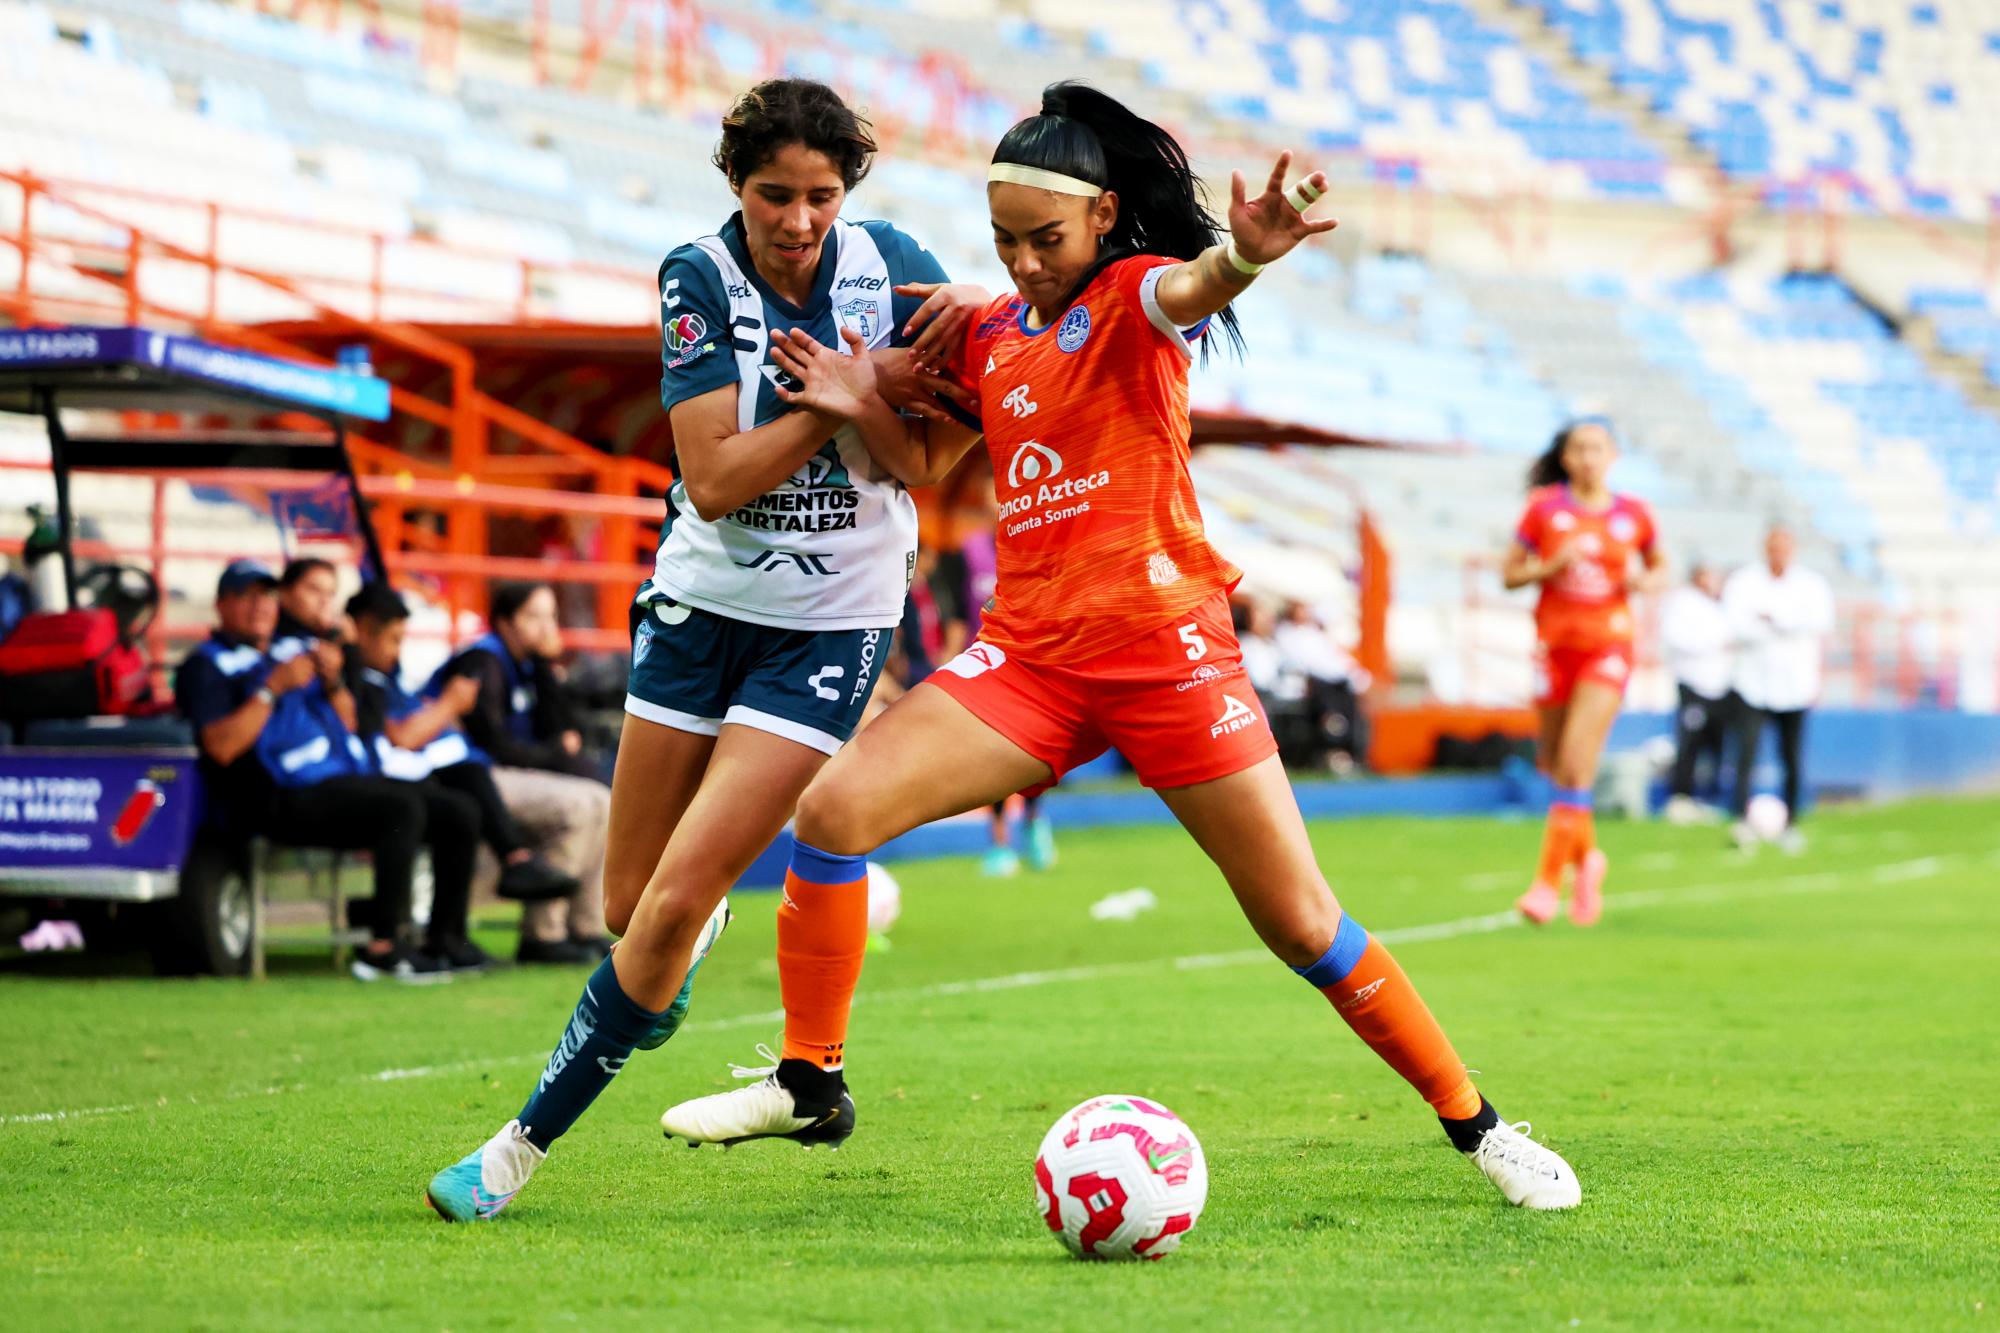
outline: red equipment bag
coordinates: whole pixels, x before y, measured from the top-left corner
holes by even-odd
[[[132,713],[148,696],[148,681],[144,662],[135,648],[122,640],[118,620],[112,609],[90,609],[27,615],[0,645],[0,716],[16,721]]]

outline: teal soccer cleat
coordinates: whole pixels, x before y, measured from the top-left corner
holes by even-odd
[[[528,1141],[519,1120],[514,1120],[476,1150],[434,1175],[426,1191],[426,1201],[445,1221],[468,1222],[490,1220],[505,1208],[547,1155]]]
[[[705,924],[697,941],[686,980],[656,1026],[637,1047],[642,1050],[653,1050],[664,1044],[677,1032],[683,1023],[690,1004],[695,975],[732,918],[726,896]]]

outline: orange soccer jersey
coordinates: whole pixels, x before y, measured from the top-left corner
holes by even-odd
[[[1635,634],[1625,582],[1633,555],[1649,555],[1657,534],[1649,508],[1635,498],[1616,494],[1607,508],[1595,512],[1579,506],[1566,485],[1535,490],[1517,528],[1516,540],[1529,551],[1544,559],[1566,545],[1576,552],[1568,566],[1542,584],[1536,611],[1537,637],[1549,649],[1592,650],[1630,644]]]
[[[1205,538],[1189,469],[1188,365],[1201,328],[1177,329],[1154,300],[1154,285],[1173,259],[1139,255],[1108,265],[1054,324],[1029,330],[1019,296],[996,297],[971,327],[957,371],[979,397],[998,503],[996,600],[984,618],[980,637],[1030,661],[1054,664],[1081,662],[1144,635],[1235,585],[1241,574],[1216,553]]]

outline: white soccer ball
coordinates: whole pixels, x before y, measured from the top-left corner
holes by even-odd
[[[901,892],[899,883],[883,865],[872,861],[867,863],[868,929],[875,934],[885,934],[899,918],[901,906]]]
[[[1765,841],[1774,841],[1784,833],[1789,821],[1789,812],[1785,802],[1777,796],[1766,793],[1753,796],[1746,806],[1745,821],[1756,836]]]
[[[1195,1224],[1205,1203],[1208,1180],[1204,1153],[1189,1127],[1168,1108],[1150,1099],[1126,1095],[1106,1095],[1088,1099],[1059,1118],[1041,1143],[1034,1166],[1039,1213],[1073,1256],[1086,1259],[1157,1260],[1172,1252]]]

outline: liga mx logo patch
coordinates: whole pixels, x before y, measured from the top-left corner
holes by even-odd
[[[700,315],[691,312],[667,318],[664,322],[665,337],[670,350],[678,352],[701,341],[708,331],[705,321]]]
[[[1091,318],[1086,306],[1079,305],[1071,309],[1063,318],[1057,332],[1057,342],[1060,350],[1066,353],[1072,353],[1083,347],[1091,333]]]
[[[879,307],[875,300],[868,298],[855,298],[837,306],[837,314],[842,325],[852,329],[865,342],[872,342],[876,335],[879,319]]]
[[[714,342],[705,340],[708,333],[706,322],[700,315],[690,312],[664,319],[663,332],[666,351],[665,364],[668,369],[678,368],[690,363],[714,349]]]

